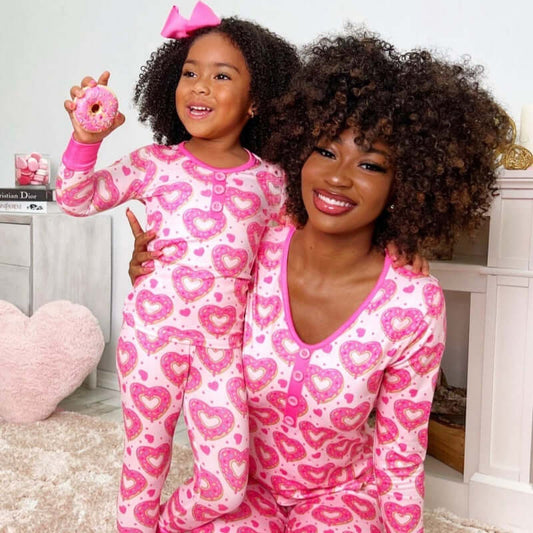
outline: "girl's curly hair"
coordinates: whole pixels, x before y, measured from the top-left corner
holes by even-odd
[[[186,38],[166,42],[156,50],[142,68],[134,93],[134,101],[138,108],[140,121],[149,124],[154,134],[156,142],[168,145],[176,144],[190,137],[177,115],[175,104],[175,92],[182,72],[182,68],[192,44],[198,37],[211,33],[225,34],[244,56],[251,77],[251,97],[256,109],[255,117],[248,121],[241,135],[241,144],[258,155],[262,155],[263,147],[270,133],[270,122],[274,107],[274,100],[286,91],[293,76],[300,69],[300,61],[295,47],[277,35],[259,25],[252,22],[232,17],[222,19],[220,25],[198,29]]]
[[[298,226],[304,226],[308,217],[301,195],[301,169],[320,137],[332,138],[348,128],[355,128],[357,143],[369,147],[376,139],[385,142],[391,149],[395,173],[388,205],[394,204],[394,209],[386,208],[376,222],[373,242],[381,248],[393,241],[403,253],[429,252],[436,247],[453,242],[459,232],[471,232],[477,228],[494,195],[498,154],[502,147],[512,141],[512,127],[508,116],[479,84],[482,67],[469,65],[468,59],[456,65],[436,58],[422,50],[401,54],[390,44],[365,31],[352,30],[349,34],[333,38],[322,38],[304,50],[304,66],[294,79],[289,91],[281,98],[272,128],[273,133],[265,152],[265,158],[281,165],[287,171],[287,212]]]

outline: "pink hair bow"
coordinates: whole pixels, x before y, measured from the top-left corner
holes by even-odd
[[[168,38],[179,39],[187,37],[195,30],[205,27],[210,27],[219,25],[221,21],[207,5],[199,1],[195,6],[191,15],[190,20],[188,20],[180,14],[177,7],[173,5],[166,22],[161,32],[161,35]]]

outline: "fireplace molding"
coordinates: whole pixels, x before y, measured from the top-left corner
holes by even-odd
[[[451,261],[432,262],[431,271],[440,281],[445,291],[468,292],[470,300],[468,346],[467,411],[466,422],[464,475],[460,474],[431,457],[426,459],[426,504],[428,508],[445,507],[460,515],[504,526],[516,533],[533,532],[533,462],[532,458],[533,414],[533,168],[525,171],[502,171],[498,180],[499,193],[491,208],[487,251],[479,255],[474,243],[471,254],[461,249],[462,254]],[[454,311],[448,308],[448,315]]]

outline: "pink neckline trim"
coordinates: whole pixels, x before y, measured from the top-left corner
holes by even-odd
[[[230,168],[216,167],[211,166],[195,157],[185,146],[186,141],[182,141],[178,146],[180,150],[184,152],[187,156],[197,164],[209,170],[213,171],[234,172],[238,172],[249,169],[251,167],[256,163],[256,158],[253,153],[248,150],[244,148],[248,155],[248,161],[239,166]]]
[[[375,286],[363,302],[348,319],[347,321],[325,339],[317,344],[308,344],[301,340],[295,329],[290,308],[290,302],[288,290],[287,269],[288,254],[292,238],[296,228],[291,227],[284,244],[281,268],[281,281],[284,311],[289,330],[293,338],[301,347],[305,347],[312,350],[320,349],[333,341],[338,337],[352,324],[368,305],[376,293],[382,286],[391,265],[391,259],[386,251],[383,268]]]

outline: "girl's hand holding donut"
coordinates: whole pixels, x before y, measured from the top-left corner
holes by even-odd
[[[70,91],[71,100],[65,100],[64,106],[71,120],[74,130],[74,139],[79,142],[87,144],[99,142],[115,129],[123,124],[126,117],[118,111],[118,102],[112,92],[106,88],[110,75],[106,70],[97,81],[88,76],[82,79],[81,86],[73,86]]]

